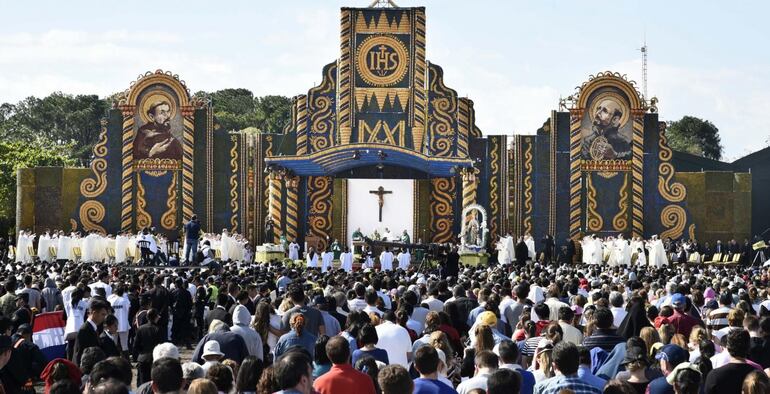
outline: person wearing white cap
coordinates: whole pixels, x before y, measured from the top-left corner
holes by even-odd
[[[208,371],[211,366],[218,364],[224,355],[220,350],[220,346],[218,342],[213,340],[210,340],[205,343],[203,350],[202,358],[206,361],[202,366],[204,376]]]

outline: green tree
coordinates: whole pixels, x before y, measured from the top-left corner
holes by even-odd
[[[26,168],[42,166],[69,166],[75,164],[75,160],[62,153],[60,146],[49,146],[21,141],[8,142],[0,140],[0,234],[6,234],[9,228],[15,227],[17,179],[17,171],[21,168]]]
[[[669,145],[673,150],[681,151],[715,160],[720,160],[722,156],[723,150],[718,128],[710,121],[701,119],[693,116],[684,116],[681,120],[668,122],[666,133]]]
[[[100,119],[105,115],[108,108],[107,102],[96,95],[73,95],[56,92],[44,98],[29,97],[15,105],[7,104],[0,105],[0,138],[5,141],[21,141],[45,145],[56,144],[61,149],[67,148],[66,153],[82,166],[87,166],[91,159],[93,145],[97,142],[100,129]]]
[[[214,114],[224,130],[240,130],[251,126],[254,127],[258,124],[258,121],[255,109],[253,93],[247,89],[223,89],[210,94]]]
[[[249,89],[223,89],[208,94],[212,101],[213,111],[223,129],[228,130],[243,130],[249,128],[256,128],[259,132],[274,133],[281,133],[284,127],[290,120],[291,101],[288,97],[274,95],[255,97]]]
[[[255,99],[256,111],[259,122],[256,127],[266,133],[282,133],[285,126],[289,123],[291,114],[291,99],[285,96],[269,95],[267,96],[259,97]]]

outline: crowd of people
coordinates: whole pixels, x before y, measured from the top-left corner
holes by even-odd
[[[41,390],[47,393],[288,393],[533,393],[538,394],[575,393],[770,393],[770,269],[749,265],[716,266],[676,264],[667,253],[663,264],[585,263],[579,257],[568,263],[556,258],[550,263],[527,251],[525,260],[478,266],[455,267],[410,264],[384,269],[378,265],[340,269],[286,265],[281,261],[257,263],[230,258],[186,268],[145,267],[106,262],[87,264],[61,259],[7,262],[12,268],[0,272],[0,379],[4,393],[24,393]],[[38,340],[35,321],[51,312],[60,314],[65,324],[57,343],[65,344],[63,352],[50,360],[51,336]],[[451,249],[438,259],[456,260],[456,250]],[[648,259],[654,248],[643,247],[639,252]]]

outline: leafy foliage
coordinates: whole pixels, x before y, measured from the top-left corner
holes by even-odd
[[[37,143],[31,143],[23,141],[0,141],[0,233],[4,234],[15,225],[17,181],[17,171],[22,168],[26,168],[42,166],[72,166],[76,161],[63,153],[60,146],[48,146]]]
[[[263,133],[281,133],[285,124],[289,121],[291,101],[287,96],[274,96],[254,97],[253,93],[246,89],[224,89],[209,94],[212,100],[214,114],[224,130],[241,130],[253,127]]]
[[[68,147],[67,154],[82,166],[86,166],[90,162],[92,146],[97,142],[100,129],[100,118],[104,116],[108,108],[106,101],[101,99],[96,95],[72,95],[56,92],[42,99],[29,97],[15,105],[11,104],[3,104],[0,113],[0,138],[5,141],[22,141],[30,143],[36,142],[45,145],[57,145],[63,148]]]
[[[723,150],[718,128],[708,120],[703,120],[693,116],[685,116],[677,121],[668,122],[668,126],[666,132],[669,146],[674,150],[681,151],[715,160],[720,160],[722,156]]]

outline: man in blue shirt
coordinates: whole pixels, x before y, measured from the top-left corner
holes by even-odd
[[[184,226],[186,235],[185,240],[186,247],[184,259],[186,264],[195,264],[198,250],[198,244],[200,233],[200,224],[197,218],[197,215],[192,215],[191,220]]]
[[[587,348],[583,346],[579,346],[579,357],[580,363],[577,374],[579,378],[589,384],[602,390],[606,384],[606,380],[592,374],[591,369],[591,359],[590,352]]]
[[[417,349],[415,353],[414,366],[416,370],[420,373],[420,377],[414,380],[414,394],[458,394],[453,388],[445,383],[438,380],[438,375],[439,355],[435,348],[429,345],[423,345]]]

